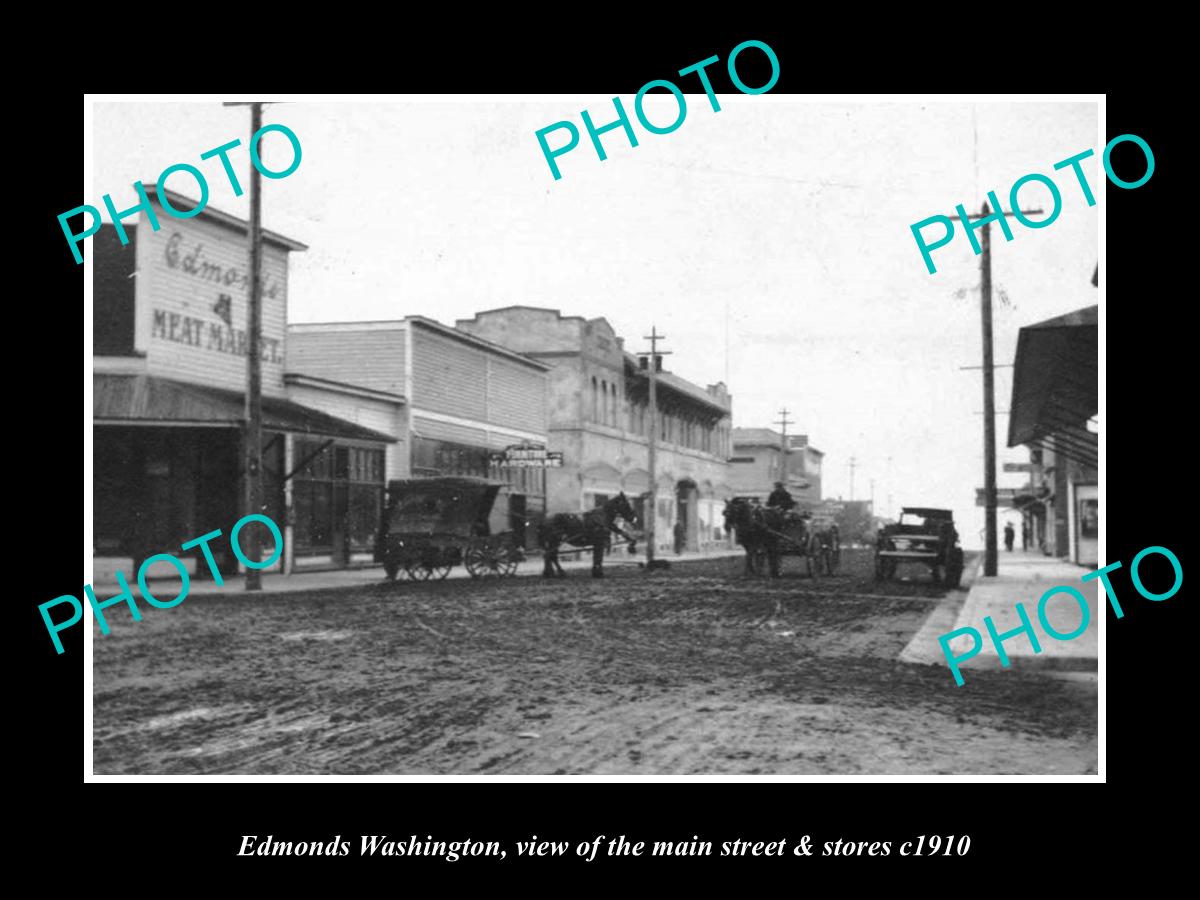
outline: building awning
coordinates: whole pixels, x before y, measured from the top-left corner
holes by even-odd
[[[1088,430],[1087,422],[1098,413],[1098,306],[1092,306],[1020,329],[1014,367],[1013,390],[1010,406],[1008,446],[1042,445],[1087,465],[1095,466],[1097,461],[1097,434]]]
[[[143,374],[98,374],[93,375],[93,420],[96,425],[145,425],[217,427],[242,428],[245,418],[244,397],[242,393],[212,387],[189,384]],[[395,438],[284,399],[264,396],[262,400],[264,430],[287,432],[326,437],[379,442],[396,442]]]

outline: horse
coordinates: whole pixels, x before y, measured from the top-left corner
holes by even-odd
[[[560,513],[550,516],[539,526],[538,537],[544,556],[544,566],[543,577],[566,577],[558,560],[559,546],[564,543],[581,548],[590,546],[593,551],[592,577],[603,577],[602,563],[605,550],[609,548],[611,532],[627,538],[630,552],[636,552],[636,539],[615,524],[615,520],[619,517],[632,524],[636,519],[636,513],[625,494],[622,492],[608,500],[600,507],[580,514]]]
[[[723,514],[726,531],[734,531],[737,541],[746,551],[745,574],[756,575],[764,555],[767,560],[771,577],[779,577],[779,554],[778,537],[767,524],[766,510],[743,498],[736,497],[726,501]]]

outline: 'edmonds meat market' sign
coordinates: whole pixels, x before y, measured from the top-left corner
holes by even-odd
[[[532,468],[563,467],[563,453],[547,451],[544,447],[523,444],[509,446],[503,451],[489,454],[489,458],[492,463],[503,467],[514,468]]]

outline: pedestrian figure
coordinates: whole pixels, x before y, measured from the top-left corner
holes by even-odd
[[[673,531],[674,533],[674,548],[677,555],[681,555],[685,543],[686,535],[686,529],[682,519],[675,523]]]
[[[1015,535],[1015,530],[1011,522],[1007,522],[1004,529],[1004,539],[1006,550],[1010,552],[1013,550]]]
[[[1028,520],[1023,519],[1022,526],[1022,548],[1027,551],[1029,549],[1030,539],[1030,529]]]

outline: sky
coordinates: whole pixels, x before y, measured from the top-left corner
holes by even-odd
[[[982,388],[981,365],[980,262],[962,230],[932,256],[938,272],[929,275],[909,226],[936,214],[954,215],[957,203],[976,213],[990,189],[1009,210],[1009,189],[1020,176],[1036,172],[1053,177],[1062,197],[1058,220],[1038,230],[1011,221],[1012,242],[992,226],[995,361],[1012,364],[1019,327],[1097,303],[1094,271],[1105,180],[1099,157],[1096,102],[820,102],[789,95],[719,96],[719,113],[701,95],[688,95],[685,121],[672,134],[652,135],[633,118],[633,97],[622,97],[639,143],[631,147],[621,128],[601,135],[608,159],[599,161],[578,115],[587,108],[597,126],[616,118],[611,96],[496,99],[405,98],[379,102],[287,102],[267,106],[263,122],[285,124],[300,138],[302,164],[287,178],[263,180],[263,226],[309,245],[289,260],[289,321],[364,321],[420,314],[449,324],[485,309],[518,304],[560,309],[563,314],[607,318],[630,351],[644,350],[651,326],[666,335],[667,368],[694,383],[728,383],[735,427],[773,427],[782,410],[825,456],[823,494],[848,498],[862,499],[874,497],[877,513],[892,514],[902,505],[950,507],[967,547],[981,546],[982,511],[973,504],[982,479]],[[212,207],[246,217],[247,196],[235,197],[217,159],[200,162],[200,153],[240,137],[243,145],[229,156],[244,185],[248,180],[248,110],[209,99],[195,102],[95,102],[93,113],[93,183],[85,201],[97,206],[108,192],[119,210],[134,204],[133,181],[153,182],[170,165],[186,161],[206,173]],[[581,130],[580,145],[557,159],[563,178],[553,179],[535,132],[565,119]],[[1081,167],[1099,204],[1089,207],[1071,170],[1054,171],[1053,163],[1095,149]],[[265,165],[280,171],[292,160],[288,140],[275,132],[263,140]],[[648,94],[645,110],[651,122],[667,124],[679,114],[674,98]],[[1025,448],[1006,448],[1008,419],[997,415],[998,463],[1028,461]],[[1022,207],[1052,209],[1050,192],[1035,181],[1020,190]],[[1012,369],[996,371],[996,409],[1008,410]],[[166,186],[195,198],[195,180],[180,172]],[[1000,487],[1021,485],[1026,476],[1001,473]],[[554,148],[567,138],[561,130],[548,138]]]

